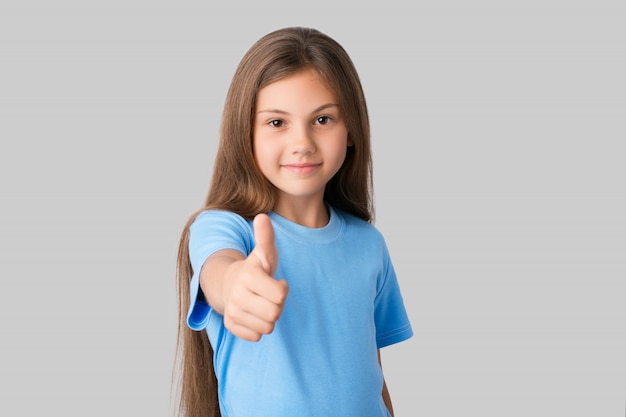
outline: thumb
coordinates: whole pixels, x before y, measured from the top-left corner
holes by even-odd
[[[253,252],[252,252],[261,263],[262,267],[268,275],[273,277],[276,270],[278,259],[278,253],[276,247],[273,227],[270,219],[268,215],[262,213],[255,216],[253,221],[254,237],[256,243]]]

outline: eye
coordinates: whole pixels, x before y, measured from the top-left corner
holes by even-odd
[[[272,127],[279,128],[283,126],[284,126],[284,122],[282,120],[278,119],[270,120],[268,124]]]
[[[329,123],[332,119],[331,117],[327,116],[321,116],[317,118],[316,119],[316,124],[325,125]]]

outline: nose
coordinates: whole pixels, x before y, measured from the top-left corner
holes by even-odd
[[[292,154],[307,154],[314,153],[316,150],[315,143],[309,131],[306,127],[300,127],[302,128],[295,129],[292,138],[291,142]]]

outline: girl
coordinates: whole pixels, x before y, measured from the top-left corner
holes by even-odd
[[[182,234],[178,257],[179,318],[177,356],[180,369],[179,414],[190,417],[211,416],[259,417],[298,416],[384,417],[394,415],[381,368],[379,349],[413,336],[392,264],[383,237],[373,225],[372,178],[369,123],[366,103],[356,69],[344,49],[335,41],[317,30],[305,28],[285,28],[265,35],[248,50],[238,66],[227,95],[212,180],[205,205],[189,219]]]

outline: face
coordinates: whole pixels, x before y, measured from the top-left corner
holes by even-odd
[[[307,70],[292,75],[266,86],[258,92],[254,126],[253,144],[255,159],[262,173],[278,190],[278,205],[287,201],[299,200],[323,204],[323,196],[326,183],[338,172],[346,157],[347,147],[353,145],[349,142],[347,128],[339,108],[336,96],[322,81],[314,70]]]

